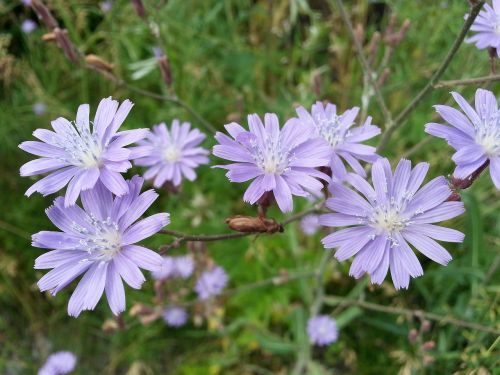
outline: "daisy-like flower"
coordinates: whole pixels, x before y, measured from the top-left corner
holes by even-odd
[[[337,326],[335,320],[326,315],[320,315],[312,317],[308,320],[307,327],[307,333],[309,337],[311,343],[320,346],[325,346],[337,341],[338,337],[338,331]]]
[[[452,158],[456,165],[454,176],[459,179],[465,179],[489,161],[491,178],[496,188],[500,190],[500,112],[494,94],[488,90],[478,89],[475,95],[475,108],[474,110],[460,94],[452,92],[454,98],[465,114],[451,107],[443,105],[434,106],[437,111],[449,126],[436,123],[428,123],[425,128],[426,133],[445,139],[456,151]]]
[[[329,180],[327,175],[316,170],[316,167],[328,165],[330,157],[330,148],[322,139],[310,139],[310,130],[296,119],[288,120],[281,130],[277,115],[267,113],[264,118],[265,126],[256,114],[248,115],[248,122],[250,131],[246,131],[243,127],[236,123],[231,123],[224,126],[233,139],[218,131],[215,136],[220,145],[214,146],[213,154],[221,158],[236,162],[230,165],[216,166],[228,170],[226,175],[231,182],[243,182],[254,179],[246,191],[243,198],[247,202],[254,205],[265,192],[272,191],[279,207],[282,212],[290,212],[293,208],[292,195],[307,197],[310,191],[318,191],[322,189],[323,185],[317,178]]]
[[[356,174],[349,174],[346,179],[361,195],[350,189],[337,183],[332,183],[330,190],[334,196],[326,201],[326,206],[337,213],[320,215],[320,224],[330,227],[351,226],[348,228],[339,230],[323,238],[322,242],[326,249],[337,248],[335,256],[340,262],[356,255],[350,269],[350,275],[359,278],[366,273],[370,274],[372,283],[381,284],[390,270],[395,289],[408,288],[410,277],[417,277],[423,275],[423,270],[416,256],[408,244],[410,244],[427,257],[442,265],[446,265],[452,258],[448,251],[435,241],[462,242],[465,235],[456,230],[434,225],[433,223],[453,218],[465,212],[463,202],[446,201],[452,193],[447,181],[442,175],[432,180],[420,188],[429,168],[428,163],[418,163],[412,171],[410,160],[401,159],[393,175],[388,160],[384,158],[373,163],[372,173],[373,187],[364,179]]]
[[[83,210],[77,205],[65,207],[61,198],[56,199],[53,206],[46,210],[47,216],[63,232],[43,231],[32,236],[33,246],[48,249],[55,249],[38,257],[35,262],[35,269],[53,269],[39,280],[38,284],[40,291],[49,291],[55,295],[80,275],[85,273],[69,300],[68,311],[69,315],[76,317],[84,310],[93,310],[105,290],[110,308],[115,315],[125,310],[125,294],[122,279],[134,289],[139,289],[145,280],[138,267],[154,272],[161,269],[162,257],[156,253],[135,243],[140,241],[156,233],[170,221],[168,213],[159,213],[138,221],[139,218],[156,199],[158,195],[152,190],[139,194],[144,180],[136,176],[127,181],[129,192],[123,196],[113,198],[111,193],[99,182],[93,189],[82,192]]]
[[[366,176],[364,169],[359,162],[359,160],[371,163],[378,159],[375,147],[362,144],[360,143],[376,136],[380,133],[380,128],[371,124],[371,117],[367,117],[363,125],[354,127],[354,121],[359,111],[359,107],[354,107],[346,111],[340,115],[337,114],[336,106],[329,103],[324,106],[321,102],[317,102],[313,105],[310,114],[304,107],[298,107],[296,111],[301,122],[313,129],[313,136],[319,137],[327,141],[330,146],[330,161],[329,165],[335,178],[341,181],[345,178],[347,172],[344,161],[348,163],[355,172],[364,177]]]
[[[23,33],[28,34],[32,32],[37,29],[37,24],[33,20],[27,19],[23,21],[21,25],[21,29]]]
[[[465,42],[470,43],[474,43],[478,49],[484,49],[490,47],[495,48],[499,58],[500,56],[500,0],[492,0],[493,7],[486,3],[484,4],[483,8],[479,13],[477,17],[474,21],[470,29],[471,31],[478,32],[471,37],[466,39]],[[464,16],[468,18],[468,15]]]
[[[68,374],[74,370],[77,362],[77,358],[72,352],[66,351],[60,351],[62,352],[57,352],[50,355],[44,365],[39,369],[38,375],[61,375]]]
[[[203,272],[196,283],[195,289],[200,299],[204,300],[209,298],[220,294],[227,284],[228,280],[228,276],[222,267],[218,266],[210,270]]]
[[[319,223],[319,215],[313,214],[309,214],[302,218],[300,222],[300,227],[303,233],[310,236],[314,235],[320,228],[321,226]]]
[[[174,257],[174,271],[175,276],[177,276],[183,279],[186,279],[190,277],[194,270],[195,265],[192,257],[188,255],[184,256]]]
[[[175,270],[175,267],[174,258],[168,256],[164,256],[163,258],[162,256],[162,264],[159,270],[155,271],[151,273],[153,279],[158,280],[164,280],[170,277],[174,274]]]
[[[75,122],[71,122],[61,117],[51,122],[55,132],[44,129],[38,129],[32,134],[42,142],[34,141],[23,142],[19,146],[23,151],[42,157],[24,164],[20,170],[21,176],[32,176],[52,172],[27,189],[26,195],[30,196],[33,192],[39,192],[44,195],[55,193],[68,184],[65,199],[65,206],[73,205],[81,192],[92,188],[100,180],[111,192],[120,197],[128,192],[128,185],[120,173],[126,172],[131,166],[130,160],[143,155],[124,147],[145,137],[148,133],[149,129],[140,129],[117,132],[133,106],[132,102],[126,100],[119,106],[117,101],[108,98],[100,101],[93,123],[89,121],[89,104],[84,104],[79,106]]]
[[[46,111],[46,105],[42,102],[37,102],[33,104],[32,108],[35,115],[40,116],[44,115]]]
[[[201,165],[209,162],[208,157],[209,151],[199,146],[206,136],[197,129],[191,129],[191,125],[186,122],[180,124],[179,120],[173,120],[171,129],[168,129],[165,123],[153,126],[152,131],[147,138],[137,143],[149,151],[146,156],[136,160],[135,165],[149,167],[144,174],[145,179],[154,179],[153,185],[158,188],[162,186],[165,182],[170,181],[176,186],[180,185],[183,177],[191,181],[196,179],[195,168]]]
[[[164,320],[168,326],[175,327],[180,327],[186,324],[188,316],[186,311],[184,308],[175,306],[169,306],[164,310],[163,315]]]

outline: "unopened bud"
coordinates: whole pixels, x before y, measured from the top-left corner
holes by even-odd
[[[113,64],[109,63],[98,56],[93,54],[85,55],[85,59],[86,63],[100,70],[106,71],[110,73],[112,72],[114,67]]]
[[[157,47],[153,49],[153,50],[159,66],[162,76],[164,83],[168,86],[166,87],[171,87],[173,81],[170,63],[166,55],[162,49],[158,47]]]
[[[138,16],[144,19],[146,16],[146,12],[143,4],[141,0],[131,0],[133,5],[134,9]]]
[[[141,324],[146,325],[150,324],[151,323],[159,318],[161,314],[158,312],[151,312],[153,313],[142,315],[140,316],[140,320]]]
[[[389,68],[385,68],[380,75],[378,80],[377,83],[379,87],[383,86],[385,83],[385,82],[389,76],[391,72]]]
[[[44,34],[41,38],[43,42],[52,42],[56,41],[56,37],[54,32],[51,32]]]
[[[381,35],[380,32],[376,31],[372,36],[372,37],[368,46],[368,56],[370,61],[374,60],[380,44],[381,39]]]
[[[435,345],[435,342],[431,340],[432,341],[428,341],[424,343],[423,342],[422,348],[425,350],[430,350],[434,349]]]
[[[129,311],[129,315],[131,316],[135,316],[145,314],[150,313],[154,310],[150,308],[141,303],[137,303],[133,305]]]
[[[398,33],[399,42],[404,39],[409,28],[411,24],[411,22],[409,19],[405,19]]]
[[[355,28],[354,33],[357,40],[362,44],[364,39],[364,28],[362,24],[361,23],[357,23]]]
[[[415,329],[411,329],[408,334],[408,338],[409,342],[413,344],[417,341],[418,335],[418,331]]]
[[[68,35],[68,31],[65,29],[61,29],[56,27],[54,30],[55,37],[58,45],[63,51],[66,56],[70,61],[75,63],[78,62],[79,58],[77,51],[70,40]]]
[[[267,218],[246,216],[240,215],[230,217],[225,220],[226,224],[232,229],[239,232],[250,233],[270,233],[283,232],[283,227],[276,220]]]
[[[101,328],[104,332],[109,333],[117,331],[119,328],[119,326],[116,320],[112,319],[106,319]]]
[[[431,328],[431,322],[429,320],[425,320],[422,322],[421,329],[424,332],[428,332]]]
[[[58,23],[52,15],[50,11],[41,0],[31,0],[30,5],[37,14],[41,20],[42,20],[46,27],[50,29],[50,30],[54,29],[58,27]]]

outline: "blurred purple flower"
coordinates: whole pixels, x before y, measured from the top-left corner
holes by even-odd
[[[373,164],[372,177],[374,188],[359,175],[349,173],[346,179],[363,197],[349,188],[333,182],[330,189],[334,197],[326,200],[326,206],[337,213],[320,215],[320,223],[328,227],[351,226],[328,235],[321,241],[326,248],[339,248],[334,255],[340,262],[356,255],[350,269],[350,275],[359,278],[366,273],[370,274],[372,283],[381,284],[385,278],[389,268],[395,288],[408,288],[410,277],[417,277],[423,275],[423,270],[416,256],[408,244],[408,242],[430,259],[445,266],[452,258],[448,251],[435,241],[462,242],[465,235],[458,231],[431,224],[456,217],[464,212],[463,202],[446,202],[452,192],[446,179],[441,176],[434,179],[419,189],[427,173],[429,167],[428,163],[418,163],[412,171],[410,160],[401,159],[393,176],[388,160],[383,158]]]
[[[175,327],[180,327],[186,324],[188,316],[186,311],[184,308],[175,306],[169,306],[164,310],[163,315],[164,320],[168,326]]]
[[[113,6],[113,1],[109,1],[103,1],[99,4],[100,8],[103,13],[107,13],[111,11]]]
[[[174,262],[174,268],[173,272],[175,276],[185,279],[189,278],[193,272],[194,270],[194,261],[192,257],[188,255],[186,256],[175,257],[173,260]]]
[[[312,317],[308,320],[307,327],[307,333],[309,337],[311,343],[320,346],[325,346],[337,341],[338,337],[338,331],[337,326],[335,320],[326,315],[320,315]]]
[[[292,195],[307,197],[311,194],[307,191],[317,191],[322,189],[323,184],[315,178],[329,180],[327,175],[316,170],[316,167],[327,165],[330,158],[330,148],[322,139],[310,139],[310,131],[296,119],[288,120],[281,130],[277,115],[268,113],[264,118],[265,127],[257,114],[248,115],[249,132],[235,122],[225,125],[227,131],[235,140],[218,131],[214,137],[220,143],[213,148],[214,155],[237,163],[216,166],[228,170],[227,176],[231,182],[243,182],[254,179],[244,194],[243,200],[254,205],[265,192],[272,191],[281,211],[286,212],[293,210]]]
[[[301,219],[300,223],[300,227],[303,233],[310,236],[315,234],[319,229],[321,226],[319,223],[319,216],[315,214],[309,214]]]
[[[495,48],[499,58],[500,56],[500,0],[492,0],[493,7],[486,3],[484,5],[482,9],[469,30],[477,32],[476,34],[471,37],[466,39],[465,42],[470,43],[474,43],[478,49],[484,49],[490,47]],[[467,18],[468,14],[464,17]]]
[[[341,115],[337,115],[336,106],[329,103],[325,106],[319,101],[312,106],[311,114],[304,107],[298,107],[296,111],[302,123],[312,128],[313,134],[327,141],[331,148],[330,166],[333,176],[342,181],[345,177],[347,173],[344,163],[344,161],[348,163],[355,172],[364,177],[366,176],[364,169],[361,165],[358,160],[372,163],[378,158],[375,147],[362,144],[360,142],[370,139],[380,134],[380,128],[371,124],[371,116],[367,117],[363,125],[352,128],[355,119],[359,111],[359,107],[354,107],[346,111]]]
[[[62,375],[67,374],[73,371],[76,365],[77,358],[72,352],[66,351],[60,351],[50,355],[45,363],[39,371],[37,375]]]
[[[490,164],[490,174],[496,188],[500,191],[500,114],[494,94],[488,90],[478,89],[475,96],[475,111],[459,93],[451,92],[454,98],[465,114],[451,107],[443,105],[435,105],[436,110],[450,126],[434,123],[427,123],[425,132],[444,139],[457,151],[452,158],[456,165],[454,176],[460,179],[465,179],[478,169],[489,160]]]
[[[21,0],[22,4],[25,6],[30,6],[31,4],[31,0]]]
[[[219,295],[226,285],[228,281],[228,276],[222,267],[217,266],[211,270],[205,271],[201,274],[195,286],[195,290],[197,293],[199,298],[203,300],[207,299],[213,296]]]
[[[162,258],[162,264],[160,269],[151,273],[154,280],[164,280],[170,277],[172,277],[175,271],[175,265],[173,257],[165,256],[163,257]]]
[[[21,27],[22,32],[26,34],[30,33],[37,29],[37,23],[32,20],[28,19],[27,19],[22,22]]]
[[[64,202],[65,206],[73,205],[81,192],[92,188],[100,180],[111,192],[118,196],[122,196],[128,192],[128,185],[120,173],[126,172],[131,166],[130,160],[142,156],[139,151],[123,148],[145,137],[148,133],[149,129],[139,129],[117,132],[133,105],[130,101],[126,100],[119,107],[117,101],[108,98],[100,101],[92,126],[92,133],[89,126],[89,104],[82,104],[78,109],[76,121],[72,123],[61,117],[51,122],[55,132],[44,129],[38,129],[32,134],[43,142],[31,141],[23,142],[19,146],[22,150],[41,157],[24,164],[20,170],[21,176],[31,176],[51,172],[48,176],[44,177],[29,188],[26,193],[27,197],[37,191],[45,195],[57,192],[69,183]]]
[[[42,116],[46,111],[46,105],[42,102],[37,102],[35,103],[34,103],[32,108],[34,113],[38,116]]]
[[[183,176],[190,181],[196,180],[196,174],[194,170],[200,165],[209,163],[208,157],[209,151],[199,146],[206,136],[197,129],[190,130],[190,124],[186,122],[180,124],[179,120],[173,120],[170,131],[164,123],[153,126],[152,132],[146,138],[138,143],[144,150],[149,150],[144,157],[136,160],[135,164],[139,166],[146,166],[151,167],[143,174],[146,179],[154,179],[153,185],[158,188],[162,186],[165,182],[170,181],[176,186],[179,186]]]
[[[129,193],[113,199],[112,194],[99,182],[93,189],[82,192],[83,209],[76,205],[68,207],[63,206],[62,198],[56,198],[53,206],[46,210],[47,216],[62,232],[42,231],[32,236],[33,246],[48,249],[55,249],[38,257],[35,262],[35,269],[53,269],[39,280],[38,285],[41,291],[49,290],[55,295],[80,275],[85,273],[69,300],[68,311],[69,315],[76,317],[84,310],[94,310],[105,289],[109,306],[115,315],[125,310],[125,295],[122,279],[134,289],[139,289],[145,280],[138,267],[151,271],[158,271],[162,264],[162,257],[153,251],[134,244],[156,233],[170,222],[168,213],[159,213],[136,222],[139,218],[156,199],[158,195],[152,189],[140,194],[144,179],[136,176],[127,182]]]

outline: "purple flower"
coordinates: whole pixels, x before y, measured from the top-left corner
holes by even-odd
[[[225,287],[228,281],[228,276],[222,267],[217,266],[211,270],[203,272],[196,283],[195,288],[199,298],[203,300],[220,294]]]
[[[248,115],[249,132],[235,122],[225,125],[227,131],[235,140],[218,131],[215,136],[219,144],[213,147],[213,153],[218,157],[236,162],[232,164],[217,167],[228,170],[227,176],[231,182],[243,182],[254,179],[244,194],[243,200],[254,205],[265,192],[272,191],[279,207],[284,213],[293,210],[292,195],[307,197],[310,191],[321,191],[323,184],[315,178],[329,180],[327,175],[316,170],[316,167],[327,165],[330,158],[330,148],[322,139],[310,139],[310,131],[296,119],[288,120],[280,130],[277,115],[267,113],[264,118],[265,126],[256,114]]]
[[[110,12],[113,6],[113,1],[112,1],[106,0],[108,1],[103,1],[99,3],[100,8],[103,13],[107,13]]]
[[[69,300],[68,311],[69,315],[77,317],[83,310],[93,310],[105,290],[110,308],[115,315],[125,310],[125,295],[122,279],[134,289],[139,289],[145,280],[138,267],[151,271],[160,270],[162,263],[162,257],[153,251],[134,244],[156,233],[170,221],[168,213],[160,213],[135,222],[156,199],[158,195],[152,190],[139,194],[144,180],[137,176],[126,182],[130,191],[121,197],[114,197],[100,182],[92,189],[82,192],[83,210],[77,205],[65,207],[61,198],[56,199],[53,206],[46,210],[47,216],[63,232],[43,231],[32,236],[33,246],[48,249],[55,249],[38,257],[35,262],[35,269],[53,269],[39,280],[38,285],[41,291],[49,290],[55,295],[80,275],[84,275]]]
[[[180,327],[186,324],[188,316],[186,311],[184,308],[175,306],[169,306],[164,310],[163,315],[164,320],[168,326],[175,327]]]
[[[498,56],[500,57],[500,0],[493,0],[492,3],[493,7],[486,3],[469,30],[477,32],[475,35],[465,40],[468,43],[474,43],[478,49],[484,49],[490,47],[495,48]]]
[[[37,375],[60,375],[67,374],[73,371],[76,365],[77,358],[72,352],[66,351],[61,351],[50,355],[45,363],[39,371]]]
[[[32,134],[43,142],[31,141],[23,142],[19,146],[22,150],[41,157],[24,164],[20,170],[21,176],[30,176],[52,172],[47,176],[37,182],[26,191],[27,197],[37,191],[45,195],[57,192],[68,184],[65,199],[65,206],[73,205],[81,192],[92,188],[100,180],[111,192],[118,196],[122,196],[128,192],[128,185],[120,173],[125,172],[132,166],[129,160],[141,156],[140,152],[135,152],[124,147],[145,137],[149,133],[149,129],[140,129],[117,132],[133,105],[130,101],[126,100],[119,107],[117,101],[108,98],[100,101],[92,126],[92,133],[89,126],[89,104],[82,104],[78,109],[76,122],[72,123],[61,117],[51,122],[55,132],[44,129],[38,129]]]
[[[33,20],[27,19],[22,22],[21,27],[22,32],[26,34],[33,32],[37,27],[37,24]]]
[[[456,165],[454,176],[460,179],[465,179],[478,169],[489,160],[491,177],[496,188],[500,191],[500,114],[495,96],[489,90],[477,89],[475,97],[475,111],[459,93],[451,92],[454,98],[465,114],[451,107],[442,105],[435,106],[436,110],[450,126],[434,123],[426,124],[426,132],[437,137],[443,138],[457,151],[452,158]]]
[[[44,103],[40,102],[36,102],[33,106],[32,108],[34,113],[38,116],[42,116],[46,111],[46,106]]]
[[[317,102],[312,107],[311,113],[307,112],[303,107],[298,107],[296,111],[302,123],[312,128],[314,136],[319,137],[327,141],[331,149],[330,165],[333,176],[342,181],[345,177],[347,173],[344,163],[344,161],[348,163],[355,172],[364,177],[367,175],[358,160],[360,160],[371,163],[378,159],[375,147],[362,144],[360,142],[365,141],[374,137],[380,133],[380,128],[371,124],[371,117],[368,117],[362,126],[352,128],[355,119],[359,111],[359,107],[354,107],[346,111],[341,115],[337,115],[336,106],[329,103],[324,106],[321,102]]]
[[[180,124],[179,120],[173,120],[171,129],[169,130],[164,123],[154,126],[152,131],[145,140],[137,143],[148,150],[146,156],[136,160],[135,164],[139,166],[146,166],[151,167],[143,174],[146,179],[154,179],[153,185],[158,188],[162,186],[165,182],[170,181],[176,186],[179,186],[183,177],[191,181],[196,180],[196,174],[194,169],[203,164],[207,164],[209,151],[199,146],[206,136],[197,129],[190,130],[190,124],[186,122]]]
[[[430,259],[445,266],[452,258],[448,251],[435,241],[462,242],[465,235],[458,231],[431,224],[450,219],[464,213],[463,202],[446,202],[452,192],[446,179],[440,175],[419,189],[430,166],[426,163],[418,163],[412,171],[410,160],[401,159],[393,176],[388,160],[383,158],[373,164],[372,173],[373,187],[359,175],[349,174],[346,179],[361,195],[346,187],[333,182],[330,189],[334,197],[327,200],[326,206],[337,213],[320,215],[320,224],[330,227],[351,226],[348,228],[339,230],[323,238],[322,242],[326,249],[337,248],[335,256],[340,262],[356,255],[350,269],[350,275],[359,278],[366,273],[370,274],[372,283],[381,284],[385,278],[389,268],[395,288],[408,288],[410,276],[415,277],[423,275],[423,270],[416,256],[408,244],[410,244]]]
[[[164,280],[170,277],[174,274],[175,270],[175,265],[173,257],[165,256],[163,257],[162,258],[162,264],[159,270],[152,272],[152,277],[156,280]]]
[[[174,258],[174,272],[175,276],[177,276],[181,278],[186,279],[190,277],[194,270],[194,261],[192,257],[190,256],[182,256]]]
[[[315,234],[319,229],[321,227],[319,223],[319,216],[314,214],[310,214],[302,218],[300,222],[300,227],[303,233],[310,236]]]
[[[320,315],[312,317],[308,320],[307,327],[307,333],[309,337],[311,343],[320,346],[325,346],[337,341],[338,337],[338,331],[337,326],[335,320],[326,315]]]

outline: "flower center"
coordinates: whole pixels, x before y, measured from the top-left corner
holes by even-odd
[[[398,206],[394,204],[390,204],[386,205],[381,204],[381,205],[374,207],[373,211],[371,215],[368,220],[371,227],[375,229],[379,233],[383,232],[387,234],[391,240],[394,246],[396,246],[394,239],[391,239],[395,233],[397,233],[408,225],[409,220],[405,218],[401,215],[401,210]]]
[[[266,173],[275,174],[273,173],[281,174],[288,170],[288,166],[291,160],[288,150],[282,148],[281,140],[277,139],[272,139],[271,137],[267,137],[264,141],[264,145],[258,145],[254,139],[250,140],[251,149],[253,157],[257,165]]]
[[[338,144],[342,143],[347,135],[346,132],[347,128],[342,127],[340,123],[341,116],[335,115],[329,118],[317,118],[315,122],[316,128],[320,136],[324,139],[330,144],[332,148],[335,148]]]
[[[164,151],[164,156],[165,160],[169,163],[173,163],[177,161],[181,158],[181,151],[176,147],[172,145],[169,145]]]
[[[67,157],[64,158],[67,162],[76,166],[87,168],[99,167],[101,163],[102,146],[99,138],[97,134],[91,134],[89,130],[72,123],[71,131],[61,136],[64,138],[62,140],[58,140],[57,145],[66,151]]]
[[[109,217],[105,220],[100,220],[92,216],[90,223],[95,229],[94,233],[90,233],[87,229],[81,228],[80,232],[86,235],[80,242],[84,250],[88,252],[92,256],[93,260],[110,261],[121,249],[121,235],[117,224],[111,221]]]
[[[475,140],[477,144],[482,146],[486,154],[490,157],[500,156],[500,111],[492,115],[491,115],[489,119],[483,118],[481,124],[475,124],[476,132]]]

